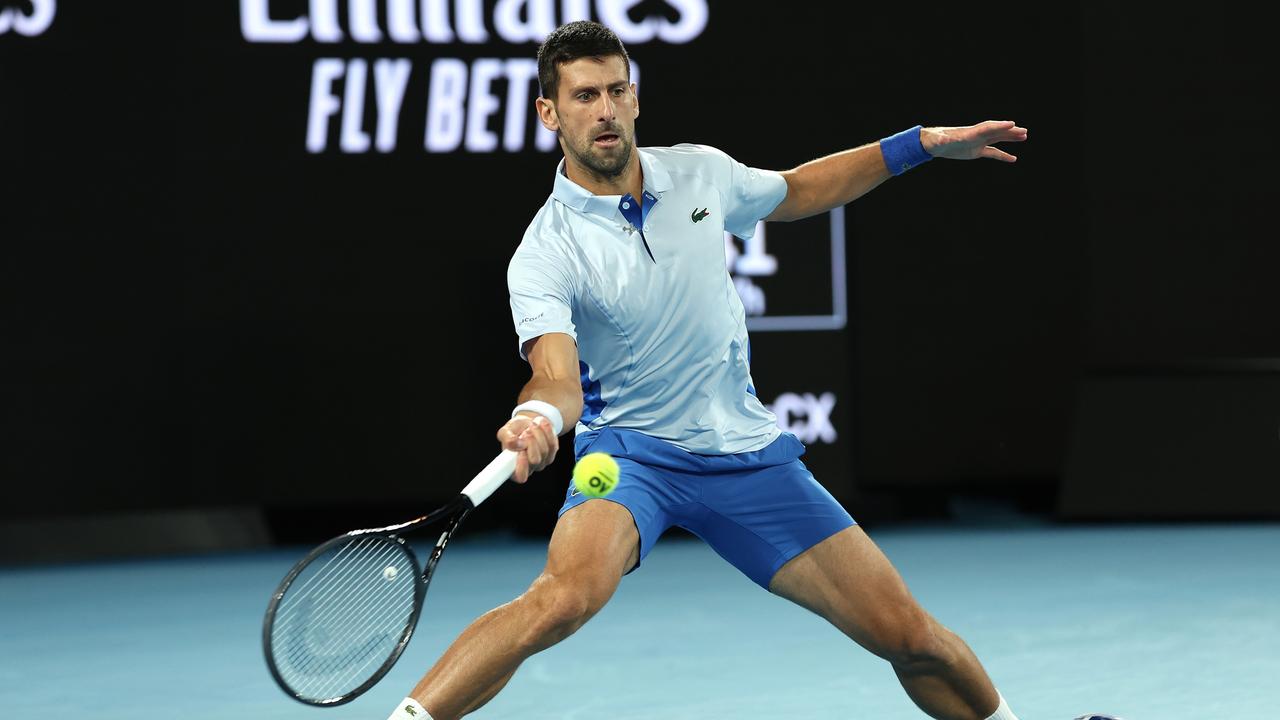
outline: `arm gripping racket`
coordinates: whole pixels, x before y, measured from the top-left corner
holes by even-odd
[[[433,512],[405,523],[382,528],[355,530],[322,543],[291,568],[272,595],[263,624],[263,645],[269,672],[284,691],[299,702],[315,706],[334,706],[349,702],[369,689],[391,669],[404,651],[416,627],[431,576],[449,541],[464,519],[514,473],[517,453],[506,449],[467,484],[459,496]],[[414,553],[401,535],[442,520],[444,529],[421,571]]]

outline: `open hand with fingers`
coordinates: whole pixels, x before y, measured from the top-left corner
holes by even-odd
[[[1027,129],[1020,127],[1013,121],[986,121],[966,127],[934,127],[921,129],[920,138],[924,150],[934,157],[963,160],[983,158],[1015,163],[1016,156],[995,147],[997,143],[1026,141],[1028,134]]]
[[[497,433],[497,438],[504,449],[518,452],[516,469],[512,479],[518,483],[525,483],[531,474],[545,468],[553,461],[558,450],[558,438],[550,420],[540,415],[521,414],[514,417],[500,428]]]

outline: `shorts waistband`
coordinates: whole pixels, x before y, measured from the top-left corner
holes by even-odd
[[[806,448],[792,433],[784,432],[769,445],[758,451],[721,455],[704,455],[691,453],[667,442],[630,429],[616,429],[607,427],[580,435],[575,438],[575,455],[577,459],[590,452],[605,452],[616,457],[627,458],[644,464],[681,472],[702,473],[737,472],[744,470],[782,465],[794,461],[804,454]]]

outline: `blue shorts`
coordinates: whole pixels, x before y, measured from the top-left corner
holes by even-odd
[[[760,451],[719,456],[697,455],[635,431],[605,428],[575,438],[575,456],[598,451],[612,454],[620,467],[620,481],[607,499],[629,509],[640,536],[640,562],[648,555],[661,534],[672,526],[680,526],[705,540],[717,553],[766,590],[780,566],[826,538],[855,524],[848,512],[817,481],[798,458],[805,452],[803,444],[788,432]],[[590,499],[576,491],[571,481],[560,515]]]

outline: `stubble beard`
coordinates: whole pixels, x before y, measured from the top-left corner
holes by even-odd
[[[576,160],[586,170],[602,180],[611,180],[621,175],[627,168],[634,148],[631,139],[619,129],[615,132],[619,139],[619,146],[612,151],[605,153],[598,153],[594,147],[594,140],[587,140],[585,149],[572,151]]]

